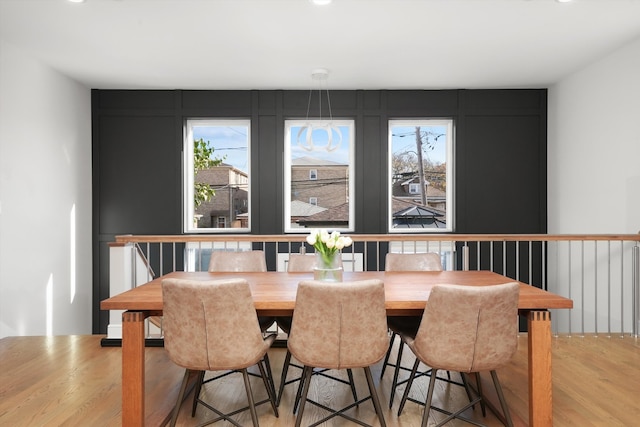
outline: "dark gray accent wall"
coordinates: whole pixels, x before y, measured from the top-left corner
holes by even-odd
[[[183,124],[187,118],[206,117],[251,118],[251,198],[252,234],[283,234],[283,162],[284,119],[306,117],[309,92],[280,90],[224,91],[185,91],[92,90],[93,126],[94,290],[93,333],[105,333],[109,313],[99,311],[99,301],[108,297],[108,245],[118,234],[180,234],[182,230],[182,164]],[[387,233],[387,123],[389,119],[438,117],[452,117],[455,121],[455,233],[546,233],[546,135],[547,89],[513,90],[347,90],[330,92],[333,117],[355,119],[356,169],[356,233]]]

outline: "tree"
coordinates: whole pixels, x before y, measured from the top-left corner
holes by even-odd
[[[202,138],[194,141],[194,179],[200,170],[207,169],[218,166],[223,162],[224,158],[212,157],[215,149],[209,146],[209,141],[205,142]],[[211,199],[215,194],[215,190],[208,183],[194,182],[194,208],[197,208],[201,204]]]

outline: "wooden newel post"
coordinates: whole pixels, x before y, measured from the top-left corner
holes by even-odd
[[[146,312],[126,311],[122,316],[123,331],[122,346],[122,425],[125,427],[136,426],[144,426],[145,420],[144,390],[145,382],[145,350],[144,321],[146,317]]]
[[[533,427],[553,427],[552,384],[551,328],[551,316],[549,311],[529,311],[528,316],[528,334],[529,356],[528,364],[529,372],[529,425]]]

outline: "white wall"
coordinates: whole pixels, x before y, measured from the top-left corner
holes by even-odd
[[[19,335],[59,335],[91,333],[92,308],[91,177],[91,113],[90,90],[47,66],[35,60],[28,53],[0,40],[0,337]]]
[[[640,233],[640,38],[598,61],[568,77],[549,89],[548,178],[548,233],[560,233]]]
[[[640,232],[640,38],[564,79],[549,89],[548,172],[548,233],[553,234],[634,234]],[[573,298],[574,310],[558,310],[555,317],[558,330],[562,332],[600,332],[609,330],[630,332],[634,323],[632,315],[632,242],[625,243],[624,247],[616,241],[610,246],[605,242],[589,242],[583,245],[577,242],[571,245],[549,246],[549,290]]]

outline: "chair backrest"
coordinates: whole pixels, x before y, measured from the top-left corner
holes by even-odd
[[[370,366],[383,358],[389,345],[386,316],[384,286],[382,280],[366,280],[349,282],[331,283],[310,280],[299,282],[292,325],[288,341],[288,348],[293,356],[307,366],[335,369],[340,369]]]
[[[290,254],[288,259],[287,270],[289,272],[312,272],[316,264],[316,258],[315,254]]]
[[[385,261],[385,271],[442,271],[443,269],[439,253],[387,253]]]
[[[208,268],[208,272],[263,272],[267,271],[265,256],[264,251],[260,250],[254,250],[250,251],[212,251]]]
[[[164,279],[162,282],[164,326],[164,346],[173,362],[183,367],[198,370],[216,370],[239,369],[251,366],[258,362],[264,353],[265,344],[259,325],[249,284],[245,279],[228,279],[209,281],[202,281],[179,279]]]
[[[504,284],[485,286],[437,285],[432,288],[419,329],[412,347],[417,356],[427,365],[435,368],[463,372],[473,372],[496,369],[509,361],[517,350],[519,285],[516,281]]]

